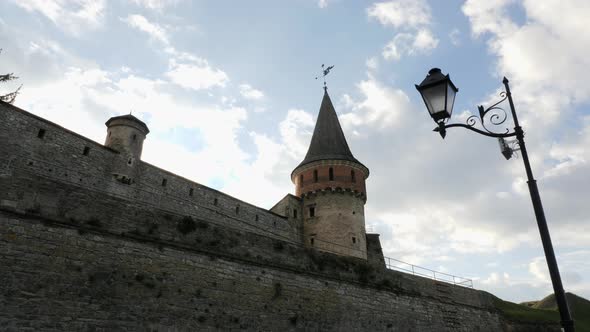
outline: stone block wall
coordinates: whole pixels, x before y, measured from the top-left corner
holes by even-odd
[[[303,201],[303,205],[305,219],[304,238],[306,246],[334,253],[367,259],[366,248],[364,210],[364,201],[354,195],[350,192],[342,191],[325,191],[307,195]],[[313,216],[311,216],[310,209],[313,209]]]
[[[127,159],[116,151],[11,105],[0,102],[0,185],[11,190],[0,191],[0,203],[21,209],[36,208],[43,204],[57,209],[57,202],[67,199],[49,188],[42,198],[36,187],[39,178],[71,184],[76,187],[86,189],[91,193],[102,193],[131,200],[135,203],[197,218],[216,219],[218,223],[226,223],[228,227],[241,227],[252,231],[300,242],[301,235],[298,227],[285,218],[266,210],[247,203],[218,191],[199,184],[141,161],[137,161],[132,165],[127,165]]]
[[[67,330],[118,331],[272,330],[385,331],[497,331],[512,328],[494,307],[491,294],[384,269],[364,260],[315,251],[302,246],[295,221],[253,206],[145,163],[138,163],[137,177],[129,181],[116,174],[109,166],[124,162],[117,152],[12,106],[0,102],[0,258],[0,330],[62,331]],[[297,197],[286,201],[296,206]]]
[[[388,271],[378,273],[359,262],[324,255],[304,254],[288,244],[267,251],[272,255],[289,257],[298,252],[300,258],[269,261],[264,257],[243,257],[206,250],[198,245],[191,247],[135,234],[118,234],[109,231],[105,224],[80,233],[80,228],[40,218],[0,211],[0,263],[9,269],[0,275],[1,306],[0,327],[4,330],[30,329],[35,330],[159,330],[163,331],[243,329],[247,330],[420,331],[496,331],[502,329],[502,319],[492,308],[485,293]],[[239,247],[252,248],[258,246],[241,237]]]

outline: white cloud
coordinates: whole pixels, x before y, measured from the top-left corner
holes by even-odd
[[[328,6],[329,0],[318,0],[318,7],[321,8],[326,8]]]
[[[144,32],[148,34],[153,38],[165,44],[169,44],[169,38],[166,30],[162,27],[156,24],[149,22],[144,16],[135,14],[134,15],[130,15],[121,20],[129,25],[129,26]]]
[[[159,10],[163,9],[172,5],[175,5],[181,1],[182,0],[131,0],[131,2],[135,3],[135,4],[146,8],[155,10]]]
[[[180,63],[173,59],[170,61],[169,70],[165,75],[174,83],[186,89],[199,90],[209,89],[216,86],[220,87],[224,87],[229,80],[227,74],[223,71],[216,68],[212,68],[206,60],[201,58],[194,58],[190,61]]]
[[[19,6],[30,12],[38,12],[46,17],[58,27],[73,35],[79,36],[85,29],[94,29],[101,26],[104,14],[105,4],[105,0],[12,0]]]
[[[573,0],[566,3],[550,0],[541,2],[525,0],[520,4],[526,16],[526,23],[520,25],[513,21],[508,13],[508,7],[518,5],[510,0],[497,0],[493,1],[469,0],[463,5],[463,11],[470,21],[472,33],[477,37],[486,35],[490,52],[498,58],[497,72],[510,78],[514,83],[513,91],[520,91],[515,101],[524,106],[519,108],[524,114],[525,122],[530,120],[545,126],[554,126],[559,124],[557,120],[570,105],[590,101],[590,86],[586,84],[584,76],[580,75],[579,68],[590,68],[590,58],[584,55],[590,53],[590,34],[583,34],[586,19],[590,14],[590,7],[586,0]]]
[[[366,10],[369,17],[376,18],[383,26],[390,26],[399,31],[390,42],[387,43],[382,52],[383,58],[387,60],[398,60],[405,55],[409,55],[426,54],[437,47],[439,42],[430,29],[432,19],[429,5],[424,1],[402,0],[395,0],[374,4]]]
[[[549,276],[548,268],[544,257],[536,257],[529,263],[528,268],[529,272],[533,275],[537,283],[550,284],[551,280]]]
[[[247,84],[241,84],[239,87],[239,91],[242,96],[247,99],[251,99],[256,100],[260,99],[264,97],[264,93],[261,91],[252,87],[251,85]]]
[[[379,65],[379,61],[377,57],[372,57],[368,59],[367,59],[365,63],[366,66],[369,71],[374,71],[378,69]]]
[[[346,113],[340,117],[342,124],[345,128],[360,128],[363,126],[369,126],[375,129],[381,129],[393,127],[401,121],[400,114],[406,109],[411,108],[408,96],[401,90],[397,89],[393,89],[384,85],[369,75],[369,78],[358,83],[357,87],[364,99],[360,101],[354,101],[348,94],[344,97],[347,104],[352,108],[352,112]]]
[[[301,109],[289,109],[285,118],[279,125],[279,129],[282,141],[286,142],[285,147],[286,152],[294,159],[300,158],[302,159],[307,150],[315,123],[311,114]]]
[[[449,38],[451,42],[454,46],[459,46],[461,43],[460,37],[461,33],[459,29],[455,28],[449,34]]]
[[[433,36],[431,31],[427,29],[420,29],[415,37],[413,42],[411,51],[408,53],[411,54],[414,52],[421,52],[428,51],[437,47],[438,43],[438,39]]]
[[[432,34],[430,30],[423,28],[414,33],[398,33],[384,48],[382,54],[383,58],[387,60],[399,60],[404,55],[424,54],[428,53],[433,49],[437,47],[439,41]]]
[[[515,0],[467,0],[464,4],[462,9],[464,13],[469,19],[471,23],[472,32],[474,36],[478,36],[484,33],[489,32],[500,35],[507,35],[516,28],[514,23],[510,20],[510,16],[506,9],[507,6],[515,3]]]
[[[406,29],[429,25],[431,20],[430,8],[425,0],[398,0],[396,1],[392,1],[376,3],[367,9],[368,16],[376,18],[382,25],[389,25],[395,28],[402,28]]]

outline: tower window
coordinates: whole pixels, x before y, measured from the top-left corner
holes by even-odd
[[[194,190],[195,189],[191,188],[189,190],[189,196],[193,196]]]
[[[256,213],[255,217],[255,221],[259,221],[259,217]]]
[[[314,182],[318,182],[318,171],[316,170],[314,170],[313,174],[314,178]]]
[[[215,197],[213,203],[216,207],[218,204],[218,199],[216,198]]]
[[[297,218],[297,211],[295,208],[293,211],[293,217],[296,218]]]
[[[88,147],[84,147],[83,154],[83,155],[87,156],[89,154],[90,148]]]
[[[303,183],[303,174],[300,174],[299,179],[299,185],[301,186]]]
[[[356,242],[356,237],[352,237],[352,243],[355,244]]]
[[[332,181],[334,180],[334,172],[332,167],[330,167],[329,170],[329,180]]]
[[[356,183],[355,173],[354,170],[351,170],[351,181],[354,183]]]
[[[163,179],[161,184],[164,188],[167,184],[167,179]]]
[[[109,130],[108,135],[108,137],[111,137],[111,132]]]
[[[236,206],[235,211],[236,214],[239,214],[239,206]]]
[[[309,207],[309,215],[310,217],[314,217],[315,215],[315,207]]]
[[[312,238],[314,237],[310,238],[310,243],[313,247],[314,243],[314,238]]]
[[[132,135],[132,139],[134,142],[137,138],[137,135],[135,134]]]
[[[37,137],[41,139],[43,139],[45,135],[46,132],[45,129],[39,129]]]

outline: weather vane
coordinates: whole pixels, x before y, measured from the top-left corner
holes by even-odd
[[[324,89],[327,90],[326,79],[326,77],[334,67],[334,65],[330,66],[329,65],[326,69],[324,64],[321,65],[322,69],[323,81],[324,85]],[[315,78],[316,80],[320,77],[319,76]]]

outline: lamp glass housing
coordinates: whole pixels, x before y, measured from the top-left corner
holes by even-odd
[[[429,113],[435,122],[440,122],[450,118],[451,116],[454,104],[455,96],[458,91],[450,79],[448,75],[443,75],[439,68],[434,68],[429,71],[427,76],[421,84],[415,86],[421,95]]]

